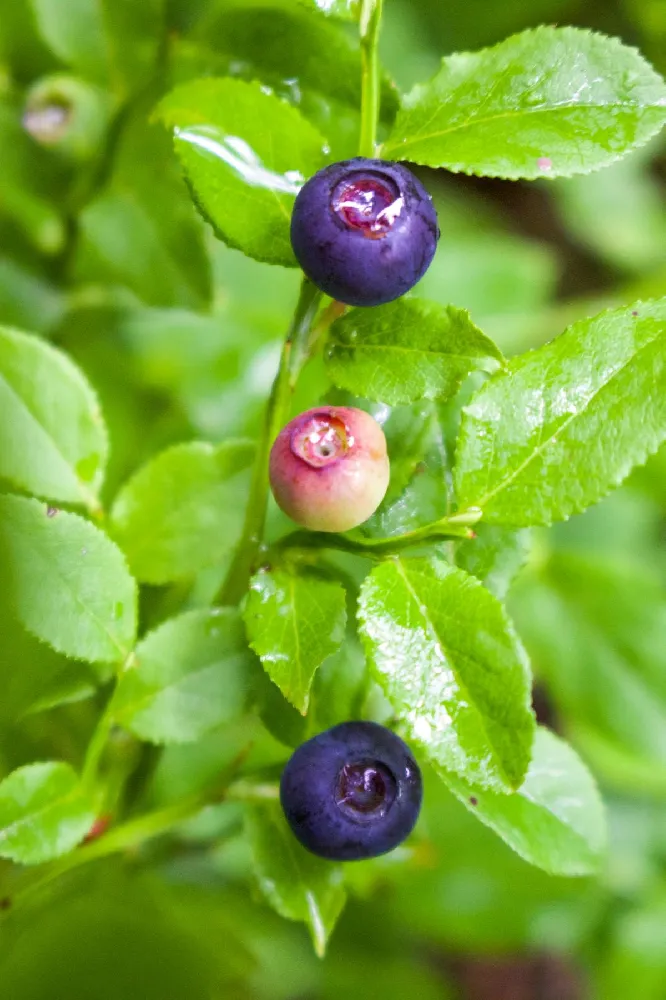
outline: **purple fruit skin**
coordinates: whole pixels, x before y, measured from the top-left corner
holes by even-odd
[[[439,236],[437,217],[430,195],[411,171],[399,163],[358,157],[330,165],[317,173],[305,184],[296,198],[291,223],[291,240],[295,255],[304,272],[317,287],[336,300],[355,306],[375,306],[389,302],[405,294],[420,280],[434,257]],[[388,233],[381,239],[370,239],[358,230],[348,227],[331,207],[332,192],[350,172],[368,172],[386,177],[396,185],[404,200],[404,208]]]
[[[342,861],[360,860],[377,856],[392,850],[408,836],[417,821],[422,801],[422,780],[419,767],[405,743],[390,730],[373,722],[352,721],[340,724],[316,736],[300,746],[288,761],[281,778],[280,798],[285,817],[294,834],[303,846],[314,854],[331,860]],[[384,765],[394,777],[398,793],[384,814],[352,819],[337,806],[335,795],[336,780],[343,765],[360,761],[374,760]]]

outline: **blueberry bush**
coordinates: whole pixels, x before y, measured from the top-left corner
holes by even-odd
[[[666,160],[661,130],[666,121],[666,21],[662,0],[464,0],[0,0],[0,992],[13,1000],[438,998],[470,1000],[663,1000],[666,996],[666,450]],[[349,196],[346,161],[367,171]]]

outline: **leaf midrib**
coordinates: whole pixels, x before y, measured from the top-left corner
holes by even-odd
[[[120,643],[104,622],[82,600],[69,583],[69,579],[60,568],[55,559],[49,560],[40,549],[38,545],[30,545],[30,538],[26,536],[27,543],[39,562],[46,564],[47,568],[53,568],[56,575],[75,602],[89,618],[95,622],[117,650],[121,659],[125,658],[128,652]],[[96,660],[94,662],[114,662],[116,661]]]
[[[466,506],[478,506],[482,509],[494,497],[509,485],[536,459],[541,456],[544,451],[553,441],[557,441],[560,437],[576,419],[587,412],[592,402],[623,372],[645,351],[652,347],[656,341],[665,335],[665,330],[658,330],[653,338],[644,344],[616,369],[612,372],[607,380],[600,383],[593,393],[586,401],[583,407],[570,415],[563,423],[559,424],[550,436],[541,442],[529,456],[509,475],[503,479],[490,491],[477,501],[469,501]],[[493,436],[493,448],[497,437],[496,432]]]
[[[642,104],[627,102],[617,102],[601,104],[585,103],[576,103],[572,102],[550,106],[513,110],[477,118],[470,117],[463,122],[426,134],[419,134],[398,143],[392,143],[390,139],[385,145],[384,150],[399,149],[404,152],[405,148],[468,129],[485,126],[490,122],[532,115],[554,114],[561,111],[584,110],[615,110],[619,109],[634,110],[639,112],[647,110],[661,110],[666,120],[666,109],[664,105],[658,103]],[[418,109],[418,105],[414,108],[406,109],[406,119]]]
[[[37,415],[9,381],[4,373],[0,370],[0,384],[5,386],[10,396],[16,403],[19,409],[24,411],[38,431],[43,437],[71,476],[77,488],[83,504],[88,505],[96,501],[96,495],[81,482],[75,471],[73,466],[63,453],[57,442],[42,423]]]
[[[0,845],[7,840],[10,836],[14,835],[24,827],[35,819],[54,809],[80,797],[83,805],[85,802],[79,785],[74,785],[70,791],[58,798],[52,800],[25,816],[19,818],[0,830]]]
[[[483,713],[479,709],[475,700],[471,695],[466,685],[460,676],[453,659],[450,655],[451,650],[439,633],[434,623],[426,613],[420,610],[422,603],[405,570],[402,562],[399,558],[395,563],[397,571],[403,580],[408,592],[426,625],[429,632],[441,646],[454,673],[461,692],[465,693],[477,716],[488,745],[492,750],[498,769],[510,788],[514,787],[513,783],[506,770],[502,759],[488,731]]]
[[[424,355],[439,360],[459,360],[464,362],[489,359],[494,360],[501,364],[499,360],[490,354],[462,354],[455,352],[440,351],[430,348],[414,348],[398,345],[388,345],[384,344],[374,345],[362,344],[354,345],[330,338],[333,342],[333,347],[358,353],[364,351],[368,353],[377,352],[385,352],[404,353],[410,355]]]

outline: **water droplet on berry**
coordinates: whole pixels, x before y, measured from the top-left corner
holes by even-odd
[[[401,214],[404,206],[404,200],[395,182],[390,178],[379,173],[360,172],[347,176],[333,191],[331,203],[334,212],[348,228],[359,231],[362,235],[372,239],[382,238],[389,232]]]
[[[354,815],[358,818],[386,812],[394,800],[397,793],[396,781],[394,776],[385,765],[376,761],[359,761],[345,764],[338,775],[336,790],[336,805],[349,815]]]

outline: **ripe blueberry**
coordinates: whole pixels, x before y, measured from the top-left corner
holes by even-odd
[[[418,282],[432,261],[439,236],[436,213],[430,196],[415,176],[402,164],[359,157],[331,165],[318,172],[303,187],[296,198],[291,223],[291,241],[296,258],[309,279],[328,295],[342,302],[357,306],[376,306],[400,297]]]
[[[334,532],[347,531],[368,519],[379,505],[387,490],[390,472],[383,430],[370,415],[356,408],[323,406],[305,412],[291,421],[279,434],[272,448],[269,467],[271,487],[277,503],[284,512],[300,525],[315,530]]]
[[[390,730],[373,722],[355,721],[340,724],[314,737],[299,747],[288,761],[281,779],[280,800],[288,823],[297,839],[311,852],[327,859],[340,861],[359,860],[377,856],[392,850],[410,834],[417,820],[422,800],[422,782],[419,767],[404,742]]]

